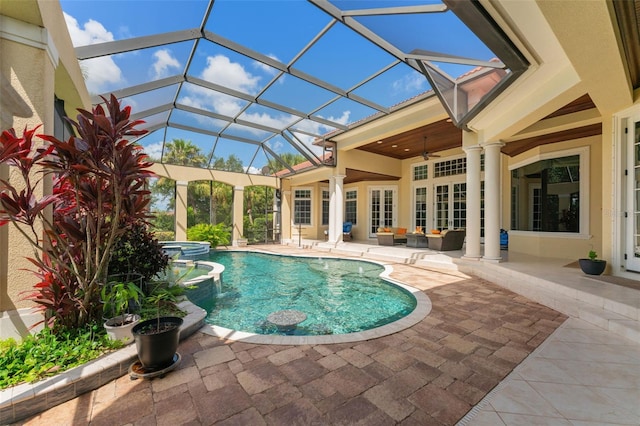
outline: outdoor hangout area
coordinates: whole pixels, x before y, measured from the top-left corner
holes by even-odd
[[[640,100],[640,25],[637,1],[359,1],[319,0],[239,2],[228,0],[94,2],[78,0],[0,0],[0,425],[73,424],[401,424],[405,425],[640,424],[640,191]]]

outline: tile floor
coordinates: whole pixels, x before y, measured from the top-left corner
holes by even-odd
[[[640,425],[640,345],[601,329],[581,320],[571,318],[564,324],[528,358],[521,364],[465,418],[459,423],[480,426],[524,425]]]
[[[526,425],[575,425],[640,424],[640,345],[573,317],[565,322],[566,316],[482,279],[451,271],[434,271],[404,263],[394,263],[393,277],[425,292],[432,299],[433,311],[423,321],[399,333],[363,342],[323,345],[287,346],[232,342],[200,332],[181,343],[179,351],[184,358],[180,368],[161,379],[132,381],[126,376],[20,423],[29,425],[170,424],[305,425],[309,424]],[[269,251],[294,252],[299,249],[269,245]]]

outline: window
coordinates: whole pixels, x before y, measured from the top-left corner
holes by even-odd
[[[463,174],[466,173],[466,156],[461,158],[455,159],[442,161],[435,163],[434,168],[434,178],[443,177]],[[481,162],[483,160],[481,156]]]
[[[351,222],[354,226],[357,222],[357,190],[350,190],[345,192],[345,222]]]
[[[294,225],[311,225],[311,190],[307,189],[296,189],[294,192]]]
[[[415,224],[416,228],[419,227],[426,232],[428,230],[427,223],[427,187],[417,187],[414,194],[415,200]]]
[[[581,220],[581,196],[585,195],[581,188],[581,155],[570,155],[562,157],[545,159],[531,163],[513,170],[511,174],[511,194],[513,198],[511,202],[511,222],[513,229],[527,231],[579,233]]]
[[[413,180],[416,181],[422,180],[426,180],[428,176],[428,169],[426,164],[421,164],[423,165],[417,165],[413,167]]]
[[[322,193],[322,215],[321,213],[322,220],[322,225],[329,225],[329,199],[330,201],[329,191],[323,188]]]

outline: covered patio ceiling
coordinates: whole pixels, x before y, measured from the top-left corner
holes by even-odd
[[[431,154],[462,146],[462,131],[453,124],[451,119],[446,119],[393,135],[359,147],[357,149],[397,159],[407,159],[421,155],[425,151]],[[518,139],[505,144],[501,151],[506,155],[513,156],[538,146],[561,141],[590,136],[601,133],[601,124],[568,129],[563,132],[551,133],[534,137]],[[571,114],[596,108],[596,107],[589,95],[584,95],[545,117],[545,119]]]
[[[207,158],[200,167],[225,169],[233,157],[245,173],[273,173],[278,170],[293,174],[332,163],[323,141],[431,96],[438,96],[451,120],[432,124],[428,143],[440,150],[461,140],[460,129],[529,65],[477,2],[396,0],[331,1],[321,0],[295,1],[214,1],[110,2],[61,0],[94,103],[111,93],[133,107],[134,118],[144,120],[149,133],[138,141],[155,161],[168,163],[166,144],[177,138],[192,142]],[[423,148],[423,138],[402,134],[402,154],[396,158],[419,155]],[[99,22],[112,38],[77,37],[83,28]],[[108,20],[114,6],[118,8],[118,21]],[[106,71],[122,77],[96,79]],[[128,30],[114,35],[116,25],[125,25]],[[359,148],[375,152],[377,143]],[[155,17],[171,16],[160,22]]]

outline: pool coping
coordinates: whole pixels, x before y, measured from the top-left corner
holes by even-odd
[[[390,277],[393,270],[392,266],[380,261],[365,259],[348,259],[351,260],[372,263],[382,266],[385,270],[379,275],[382,279],[407,291],[413,295],[416,300],[416,307],[410,314],[398,320],[380,327],[358,332],[332,335],[306,336],[267,335],[245,332],[214,325],[206,324],[200,331],[204,333],[224,339],[248,343],[274,345],[293,345],[326,344],[348,343],[368,340],[396,333],[406,329],[422,321],[430,312],[432,308],[431,300],[425,293],[418,289],[407,285]],[[344,259],[342,257],[333,255],[321,256],[285,254],[258,250],[243,250],[234,250],[234,251],[260,253],[278,256],[294,257]]]

